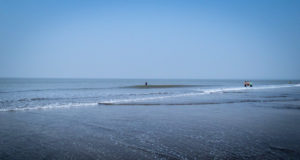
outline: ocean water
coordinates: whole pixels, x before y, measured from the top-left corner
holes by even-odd
[[[285,80],[252,80],[253,87],[243,87],[243,80],[200,80],[114,79],[7,79],[1,78],[0,86],[0,159],[300,159],[300,81],[294,80],[289,83]],[[148,83],[148,87],[143,86],[146,80]]]

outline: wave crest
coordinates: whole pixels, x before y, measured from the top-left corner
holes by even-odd
[[[94,106],[99,104],[97,103],[74,103],[60,104],[54,103],[56,104],[52,104],[41,106],[26,107],[18,108],[12,108],[0,109],[0,112],[14,111],[18,111],[35,110],[52,109],[65,108],[77,107]]]
[[[169,98],[173,98],[189,96],[195,96],[206,95],[210,94],[221,93],[234,92],[251,90],[268,89],[289,88],[287,87],[300,87],[300,84],[295,84],[297,85],[270,85],[266,86],[250,87],[252,88],[246,87],[240,87],[224,88],[206,89],[197,89],[196,92],[187,93],[170,95],[164,96],[147,97],[143,98],[122,99],[115,99],[99,102],[99,104],[117,104],[124,103],[137,102],[151,100],[164,99]]]

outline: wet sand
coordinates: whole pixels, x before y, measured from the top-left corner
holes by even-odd
[[[120,106],[116,105],[112,106],[101,105],[97,106],[66,108],[9,112],[0,112],[0,159],[72,159],[273,159],[298,159],[300,155],[300,111],[292,109],[279,109],[246,104],[217,104],[178,106]]]

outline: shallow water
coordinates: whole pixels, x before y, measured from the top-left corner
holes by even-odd
[[[254,88],[244,88],[242,80],[147,80],[149,85],[191,85],[187,87],[167,87],[143,88],[127,87],[145,84],[146,80],[74,79],[0,79],[0,159],[300,159],[300,81],[292,81],[294,84],[287,84],[287,81],[253,81]]]
[[[253,81],[254,87],[243,87],[243,81],[239,80],[148,80],[149,86],[143,86],[145,80],[137,80],[99,79],[0,79],[0,111],[13,111],[39,109],[56,108],[63,108],[83,106],[94,106],[100,104],[117,104],[124,105],[129,104],[133,105],[137,104],[152,105],[162,104],[175,105],[213,104],[228,103],[258,102],[281,101],[300,101],[299,95],[300,81],[293,81],[294,84],[288,84],[287,81]]]

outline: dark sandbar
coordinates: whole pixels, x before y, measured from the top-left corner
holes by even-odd
[[[135,85],[133,86],[128,86],[123,88],[135,88],[139,89],[152,88],[176,88],[191,87],[198,87],[202,85],[146,85],[148,86],[144,85]]]

